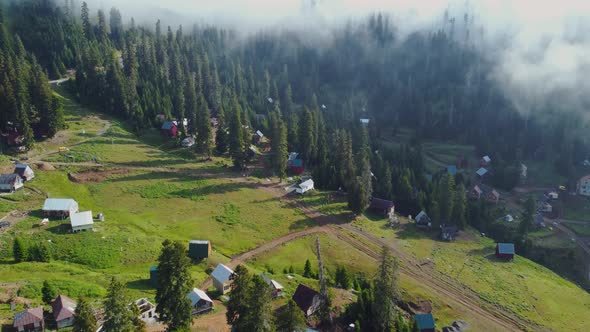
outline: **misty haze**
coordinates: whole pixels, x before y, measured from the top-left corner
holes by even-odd
[[[0,0],[0,322],[2,331],[148,332],[181,331],[289,332],[299,331],[454,332],[462,331],[590,331],[590,37],[590,1],[508,0],[365,0],[216,0]]]

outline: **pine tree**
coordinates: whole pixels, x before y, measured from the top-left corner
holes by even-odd
[[[303,277],[307,278],[311,278],[312,277],[311,264],[308,258],[305,263],[303,275]]]
[[[282,119],[280,109],[277,102],[275,104],[275,110],[271,114],[272,138],[272,149],[273,153],[272,160],[274,170],[281,181],[286,177],[287,157],[288,153],[287,146],[287,129],[285,124]]]
[[[212,139],[211,137],[212,133],[211,128],[209,106],[206,100],[202,94],[199,94],[198,98],[197,117],[197,148],[199,152],[203,153],[209,158],[211,154],[212,144]]]
[[[80,297],[77,302],[75,311],[73,328],[73,332],[95,332],[98,327],[96,318],[92,307],[88,300],[84,298]]]
[[[234,98],[234,104],[233,111],[231,115],[229,130],[229,142],[230,156],[232,157],[233,163],[236,168],[243,169],[245,165],[245,148],[243,138],[244,137],[241,118],[241,114],[242,110],[236,98]]]
[[[103,10],[98,10],[98,15],[97,13],[98,19],[98,29],[97,34],[98,40],[102,43],[104,43],[108,41],[108,35],[106,19],[105,14]]]
[[[82,4],[81,10],[81,14],[82,24],[84,35],[87,39],[91,40],[93,36],[92,33],[92,27],[90,22],[88,5],[85,0]]]
[[[398,282],[398,275],[399,265],[397,260],[392,256],[387,248],[383,247],[381,255],[381,261],[375,281],[375,289],[380,290],[375,292],[375,299],[373,309],[373,317],[375,324],[376,331],[383,332],[388,332],[395,328],[396,309],[396,305],[400,298]]]
[[[128,296],[124,285],[113,277],[109,286],[107,296],[104,303],[105,321],[103,328],[105,332],[135,332],[134,321],[134,314],[130,307],[131,300]]]
[[[251,285],[251,276],[247,269],[243,265],[238,265],[234,271],[234,274],[229,278],[232,280],[231,289],[231,295],[227,305],[226,319],[228,324],[234,326],[243,326],[243,322],[247,312],[250,299],[250,294],[249,290]]]
[[[314,140],[316,124],[315,124],[313,115],[306,107],[301,115],[301,119],[299,125],[299,150],[302,157],[307,165],[313,165],[312,159],[316,152],[316,148]]]
[[[165,240],[158,261],[158,268],[159,274],[156,298],[157,305],[156,310],[160,316],[160,320],[168,325],[169,331],[180,331],[188,328],[192,319],[190,300],[186,297],[192,288],[192,281],[191,274],[189,269],[191,264],[190,260],[186,254],[186,249],[181,242]]]
[[[526,201],[524,210],[522,214],[518,229],[518,235],[522,240],[526,237],[529,231],[533,224],[534,219],[535,207],[535,202],[532,196],[528,196]]]
[[[466,225],[466,210],[467,200],[465,192],[465,187],[461,182],[457,187],[457,189],[454,194],[454,199],[452,218],[454,222],[460,229],[464,229]]]
[[[42,299],[45,304],[50,305],[56,297],[57,295],[57,291],[53,285],[46,280],[43,282],[42,291]]]
[[[187,133],[192,135],[197,133],[197,127],[199,123],[198,115],[198,104],[195,83],[194,77],[192,75],[188,79],[187,83],[185,86],[185,108],[186,106],[185,114],[188,120],[188,126]]]
[[[451,221],[451,219],[453,208],[455,190],[454,187],[454,180],[453,176],[447,173],[441,178],[438,189],[438,200],[440,212],[440,217],[443,222],[447,223]]]
[[[222,154],[226,153],[228,148],[229,140],[228,133],[228,129],[226,125],[226,117],[224,107],[220,106],[217,117],[218,121],[218,126],[215,137],[216,143],[216,149],[217,153]]]
[[[115,46],[120,49],[123,43],[123,26],[121,13],[118,9],[113,7],[110,11],[110,16],[109,20],[111,37],[114,42]]]
[[[28,250],[25,243],[24,242],[20,237],[15,237],[14,241],[13,242],[13,256],[16,263],[24,262],[28,260]]]
[[[240,319],[240,324],[235,327],[238,332],[268,332],[275,331],[273,324],[272,307],[271,290],[261,276],[256,275],[252,278],[249,292],[249,299],[247,305],[247,310],[244,315]]]
[[[335,276],[334,281],[336,285],[337,286],[343,289],[349,289],[350,287],[350,278],[348,274],[348,272],[346,268],[342,266],[343,267],[337,267]]]
[[[302,311],[298,307],[295,302],[290,298],[286,304],[277,311],[275,322],[277,332],[304,332],[307,328],[305,322],[305,318]]]

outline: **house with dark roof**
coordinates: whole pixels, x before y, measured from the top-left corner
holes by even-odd
[[[191,240],[189,243],[189,247],[188,256],[195,261],[199,261],[207,258],[211,255],[212,249],[211,244],[209,240]]]
[[[187,297],[191,302],[191,311],[192,315],[197,315],[209,311],[213,309],[213,302],[207,294],[203,290],[196,288],[192,288],[194,289],[188,293]]]
[[[441,225],[441,231],[440,235],[442,240],[447,241],[454,241],[459,230],[457,226],[453,225]]]
[[[12,173],[14,174],[4,174],[0,175],[0,191],[9,192],[14,192],[19,189],[23,187],[24,185],[22,178],[17,174]]]
[[[178,134],[178,129],[176,121],[167,121],[162,124],[161,131],[163,134],[172,137],[176,137]]]
[[[231,278],[234,272],[233,270],[223,264],[219,263],[216,267],[211,274],[213,281],[214,286],[220,293],[225,294],[229,293],[231,290],[231,285],[233,281]]]
[[[416,314],[415,313],[414,318],[416,321],[417,325],[420,332],[435,332],[435,324],[434,319],[431,313],[427,313],[425,314]]]
[[[36,308],[28,309],[24,311],[17,313],[14,317],[13,327],[19,332],[29,332],[44,331],[45,327],[44,319],[43,314],[43,307],[38,307]]]
[[[417,228],[424,229],[429,229],[431,226],[431,220],[425,211],[421,211],[415,218],[416,226]]]
[[[321,297],[319,293],[313,289],[302,284],[299,284],[292,298],[297,305],[303,312],[306,317],[313,315],[320,308],[321,302]]]
[[[53,314],[55,320],[58,328],[59,329],[71,326],[74,324],[75,308],[76,310],[77,303],[69,297],[62,295],[58,295],[56,299],[51,303]]]
[[[31,167],[26,164],[16,164],[13,174],[18,174],[22,179],[24,181],[22,182],[31,181],[35,176],[34,172]]]
[[[495,254],[497,258],[505,259],[507,260],[511,260],[514,258],[515,252],[515,248],[513,243],[497,243],[496,248],[496,252]]]
[[[386,217],[390,218],[394,216],[395,212],[395,206],[393,202],[388,200],[372,197],[371,202],[369,208],[370,210],[383,216]]]

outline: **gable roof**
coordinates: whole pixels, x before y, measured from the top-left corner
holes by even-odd
[[[76,206],[77,204],[76,200],[71,199],[53,198],[49,198],[45,200],[42,210],[47,211],[68,211]]]
[[[473,190],[479,194],[480,195],[481,195],[483,191],[482,190],[478,185],[475,185],[473,188]]]
[[[419,222],[423,219],[426,218],[427,221],[430,221],[430,219],[428,215],[427,215],[425,211],[421,211],[418,215],[416,215],[415,219],[418,223]]]
[[[414,317],[420,330],[427,329],[434,329],[435,327],[435,323],[432,314],[428,313],[429,314],[418,314],[414,315]]]
[[[0,177],[0,184],[11,184],[20,179],[20,175],[15,173],[11,174],[1,174]]]
[[[294,167],[299,167],[303,166],[303,160],[301,159],[291,159],[293,160],[289,160],[289,166]]]
[[[500,196],[500,195],[496,190],[492,190],[490,193],[491,195],[498,199]]]
[[[173,122],[171,121],[167,121],[163,123],[161,129],[165,130],[169,130],[175,126],[177,125]]]
[[[211,274],[212,278],[222,283],[228,282],[230,277],[234,272],[234,271],[228,267],[223,264],[219,263],[212,273]]]
[[[37,323],[39,322],[43,322],[43,307],[38,307],[36,308],[28,309],[24,311],[19,312],[14,316],[14,320],[13,327],[25,326],[31,324]]]
[[[74,213],[70,216],[71,224],[72,227],[87,225],[91,225],[95,222],[93,222],[93,218],[92,211],[84,211],[82,212]]]
[[[513,243],[497,243],[499,255],[500,254],[515,254],[515,250],[514,245]]]
[[[302,188],[308,188],[314,186],[314,181],[311,179],[309,179],[299,184],[299,187]]]
[[[487,155],[486,155],[482,157],[483,161],[485,161],[487,163],[491,162],[491,158]]]
[[[56,321],[61,321],[59,320],[67,319],[74,316],[77,303],[69,297],[63,295],[59,295],[51,304],[53,309],[53,315]]]
[[[370,207],[371,209],[388,210],[394,207],[394,203],[391,201],[383,199],[381,199],[373,197],[371,201]]]
[[[320,295],[318,292],[311,288],[302,284],[299,284],[292,298],[299,308],[306,313],[312,306],[314,302],[314,298]]]
[[[263,273],[261,273],[261,275],[265,282],[270,285],[274,287],[272,288],[279,290],[284,288],[282,285],[273,279],[271,279]]]
[[[199,301],[203,300],[209,302],[213,302],[206,293],[202,290],[197,288],[192,288],[194,289],[188,293],[187,297],[191,302],[191,306],[195,306]]]
[[[257,130],[256,132],[256,136],[257,134],[260,138],[264,137],[264,134],[259,130]]]
[[[297,159],[297,158],[299,154],[300,153],[295,152],[291,152],[290,154],[289,152],[288,159],[290,161]]]
[[[488,170],[482,167],[483,168],[481,168],[476,171],[477,175],[482,176],[484,176],[487,172],[488,174]]]

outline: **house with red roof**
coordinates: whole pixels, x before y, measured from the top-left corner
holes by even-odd
[[[17,313],[14,317],[13,327],[19,332],[29,332],[44,331],[45,325],[43,315],[43,307],[39,307],[35,308],[29,309]]]
[[[73,326],[74,322],[75,311],[77,304],[75,301],[68,297],[63,295],[59,295],[51,304],[53,311],[53,315],[56,321],[58,329]]]

